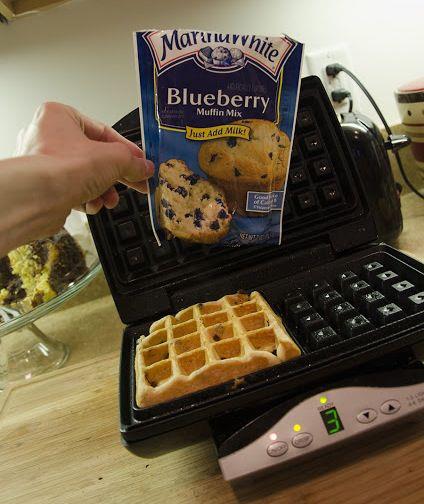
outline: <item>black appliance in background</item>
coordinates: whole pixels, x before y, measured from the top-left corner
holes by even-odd
[[[350,112],[341,114],[341,125],[353,155],[365,189],[370,208],[374,218],[379,238],[386,242],[393,242],[401,233],[403,226],[400,199],[400,191],[395,183],[387,150],[393,148],[390,142],[385,141],[378,127],[367,117],[362,114]],[[397,139],[397,149],[409,144],[409,138],[400,134]]]
[[[400,193],[393,176],[390,161],[386,149],[391,148],[385,141],[378,127],[366,116],[356,113],[346,113],[341,115],[341,125],[356,163],[376,225],[379,238],[386,242],[394,242],[401,232],[403,227],[400,199]],[[114,125],[115,129],[125,136],[131,136],[131,132],[138,132],[140,126],[138,109],[135,109],[124,117]],[[409,142],[405,136],[404,146],[408,145]]]

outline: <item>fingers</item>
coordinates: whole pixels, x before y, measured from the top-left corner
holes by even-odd
[[[119,196],[117,191],[115,187],[111,187],[104,193],[99,197],[89,201],[85,204],[76,206],[74,209],[91,215],[93,215],[97,213],[104,207],[108,209],[113,209],[118,205],[119,201]]]
[[[97,143],[96,148],[96,153],[99,157],[99,170],[104,171],[109,170],[109,182],[108,186],[112,185],[118,180],[125,180],[129,183],[140,182],[149,178],[154,174],[154,165],[151,161],[147,160],[143,157],[137,157],[133,156],[131,151],[123,144],[119,142],[112,143]]]
[[[85,134],[89,139],[97,141],[110,143],[117,142],[124,144],[128,147],[133,156],[143,158],[145,157],[143,150],[141,149],[135,144],[121,135],[112,128],[98,121],[92,119],[76,111],[79,115],[80,120]]]
[[[85,212],[90,215],[94,215],[98,213],[102,208],[104,203],[103,199],[100,195],[100,197],[94,199],[86,203],[85,208]]]
[[[81,204],[83,205],[78,205],[74,207],[73,206],[73,211],[74,210],[78,211],[82,213],[87,213],[86,210],[86,204]]]
[[[33,122],[39,124],[44,122],[51,123],[53,117],[55,117],[54,128],[61,128],[66,120],[72,119],[73,124],[79,132],[83,132],[88,139],[100,142],[109,143],[118,142],[127,146],[134,157],[145,158],[144,152],[135,144],[121,135],[110,127],[83,114],[73,107],[59,103],[53,102],[46,102],[39,107],[34,115]],[[69,127],[66,132],[69,136]]]
[[[148,188],[146,180],[154,174],[154,164],[146,159],[143,151],[133,143],[122,136],[111,128],[82,114],[72,107],[54,102],[48,102],[39,107],[29,128],[18,139],[17,152],[21,153],[21,145],[25,142],[27,154],[38,154],[55,160],[56,166],[48,172],[57,181],[62,180],[58,185],[63,188],[64,197],[68,199],[72,207],[79,207],[85,201],[85,212],[92,214],[97,213],[102,207],[113,208],[119,203],[119,196],[113,186],[119,180],[138,191],[146,193]]]
[[[141,181],[146,180],[153,176],[154,172],[154,165],[152,161],[144,159],[136,158],[132,158],[133,163],[134,164],[130,165],[129,169],[124,171],[123,174],[124,178],[130,183],[136,183]]]
[[[75,209],[81,212],[92,215],[97,214],[104,206],[108,209],[113,209],[118,205],[119,201],[119,195],[115,187],[111,187],[99,197],[92,200],[83,205],[76,206]],[[135,182],[131,183],[124,179],[123,179],[118,181],[137,191],[144,194],[148,194],[148,181]]]
[[[119,202],[119,197],[118,193],[114,187],[110,187],[106,192],[102,194],[102,197],[104,205],[107,209],[112,209],[116,207]]]
[[[64,123],[68,124],[64,138],[71,138],[72,136],[69,130],[69,120],[74,125],[72,129],[82,131],[87,139],[91,140],[89,149],[96,147],[97,154],[104,159],[104,170],[108,165],[112,164],[113,177],[109,186],[116,182],[117,178],[124,179],[131,183],[138,183],[152,176],[154,172],[154,164],[150,161],[146,161],[144,153],[139,147],[108,126],[86,116],[70,106],[48,101],[37,110],[34,120],[39,124],[42,120],[50,124],[54,115],[56,119],[50,126],[61,129]]]
[[[33,117],[31,124],[36,126],[50,136],[56,137],[62,135],[64,136],[63,140],[67,139],[68,145],[70,139],[76,142],[82,131],[87,139],[98,142],[107,143],[120,143],[126,146],[134,157],[141,158],[145,157],[144,152],[135,144],[121,135],[110,127],[100,122],[90,118],[81,113],[76,109],[67,105],[55,102],[45,102],[37,108]]]
[[[99,197],[89,201],[84,205],[78,205],[75,209],[86,213],[92,215],[98,213],[104,206],[108,209],[112,209],[116,207],[119,202],[119,197],[118,193],[114,187],[111,187],[104,193]]]

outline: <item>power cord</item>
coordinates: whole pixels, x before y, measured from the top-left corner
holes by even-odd
[[[332,99],[334,102],[341,103],[347,98],[349,99],[349,112],[352,112],[353,108],[353,100],[350,92],[347,90],[343,88],[339,88],[339,89],[332,91],[331,95]]]
[[[381,111],[371,95],[362,83],[349,69],[338,63],[327,65],[326,70],[327,75],[333,77],[337,76],[341,72],[346,73],[358,86],[366,96],[374,108],[382,122],[386,131],[389,136],[389,140],[394,136]],[[424,195],[420,193],[410,181],[406,174],[398,151],[395,147],[395,142],[391,142],[393,146],[393,152],[399,167],[400,172],[407,186],[418,196],[424,200]]]

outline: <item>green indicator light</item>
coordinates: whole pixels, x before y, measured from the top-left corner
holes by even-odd
[[[333,407],[320,412],[323,422],[329,435],[335,434],[345,429],[344,427],[338,413],[337,408]]]

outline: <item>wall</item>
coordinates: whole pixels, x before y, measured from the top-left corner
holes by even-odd
[[[309,48],[315,49],[336,43],[345,42],[350,50],[354,69],[374,94],[391,123],[399,122],[393,91],[397,85],[423,74],[422,61],[424,41],[422,24],[424,9],[422,0],[274,0],[182,0],[178,1],[166,0],[73,0],[69,3],[42,13],[21,18],[6,26],[0,25],[0,158],[12,154],[17,133],[29,121],[36,106],[46,100],[57,100],[71,104],[88,114],[111,124],[136,106],[137,102],[132,47],[132,31],[138,28],[163,27],[193,27],[232,32],[275,33],[284,32],[306,43]],[[368,113],[367,106],[360,107]]]

